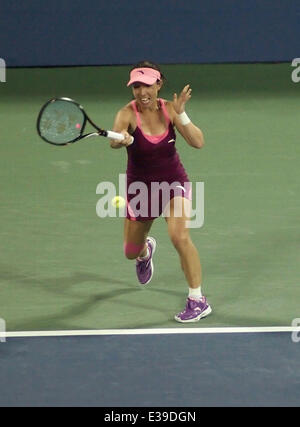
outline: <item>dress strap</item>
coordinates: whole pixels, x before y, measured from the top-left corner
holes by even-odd
[[[138,126],[141,130],[141,122],[139,113],[137,109],[136,102],[134,99],[132,102],[131,100],[131,104],[136,116],[137,124],[137,128]]]
[[[165,104],[166,101],[162,99],[159,99],[160,104],[166,121],[167,125],[169,125],[170,121],[170,117],[166,107]]]

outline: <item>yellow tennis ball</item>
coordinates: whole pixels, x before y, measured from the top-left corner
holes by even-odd
[[[123,197],[119,196],[115,196],[112,200],[111,203],[114,207],[119,208],[121,208],[125,206],[125,199]]]

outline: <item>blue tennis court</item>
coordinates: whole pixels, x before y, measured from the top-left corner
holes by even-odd
[[[129,334],[104,335],[40,336],[7,338],[0,346],[1,406],[55,406],[142,407],[271,406],[299,406],[300,398],[300,343],[293,342],[291,332],[242,332],[220,331],[208,331],[201,333],[171,333],[165,332],[145,334],[133,331]]]

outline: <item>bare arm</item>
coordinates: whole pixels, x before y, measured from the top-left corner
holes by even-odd
[[[128,146],[132,142],[132,138],[128,131],[130,123],[130,111],[127,107],[122,108],[117,114],[115,118],[113,127],[113,131],[124,134],[125,140],[121,141],[111,139],[110,142],[111,148],[115,148],[115,149],[124,147]]]
[[[172,105],[174,112],[173,117],[174,123],[176,128],[186,141],[191,146],[195,148],[202,148],[204,145],[204,139],[203,132],[195,125],[191,122],[185,125],[181,123],[179,115],[185,111],[185,105],[191,97],[191,89],[189,85],[186,85],[179,96],[178,98],[176,93],[174,96]]]

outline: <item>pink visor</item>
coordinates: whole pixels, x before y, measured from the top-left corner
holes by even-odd
[[[130,86],[134,83],[138,83],[136,82],[143,83],[149,85],[153,85],[156,81],[161,79],[161,75],[160,72],[154,69],[150,68],[137,68],[130,72],[130,79],[126,86]]]

